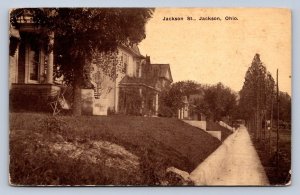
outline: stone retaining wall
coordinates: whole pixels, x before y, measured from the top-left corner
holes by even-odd
[[[206,125],[207,127],[206,122],[207,121],[202,121],[192,120],[182,120],[185,122],[191,125],[199,128],[206,131]]]
[[[192,126],[199,128],[210,134],[212,136],[220,140],[221,140],[222,133],[220,132],[222,131],[207,131],[206,128],[207,124],[206,126],[206,121],[202,121],[190,120],[182,120]]]
[[[213,181],[218,178],[219,175],[222,174],[222,170],[225,170],[222,168],[226,167],[226,162],[231,161],[227,158],[231,156],[227,153],[230,151],[233,144],[233,141],[238,132],[235,132],[229,136],[223,143],[221,146],[220,146],[207,158],[193,171],[190,174],[190,178],[195,184],[196,185],[210,185],[212,181]]]

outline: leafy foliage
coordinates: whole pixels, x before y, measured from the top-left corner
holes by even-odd
[[[88,78],[95,82],[93,82],[95,91],[99,96],[108,94],[113,89],[111,85],[104,81],[108,79],[112,81],[113,81],[117,78],[119,74],[123,74],[124,72],[123,65],[119,55],[118,56],[118,51],[102,52],[95,51],[94,54],[93,59],[91,63],[91,67],[89,72],[92,72],[92,74],[87,74],[93,78]]]
[[[95,64],[98,69],[105,75],[106,75],[111,78],[114,79],[118,76],[117,73],[126,73],[123,71],[122,62],[118,55],[118,51],[114,51],[104,52],[95,51],[94,54],[93,58],[92,63]]]
[[[174,83],[168,88],[161,92],[160,99],[162,109],[163,109],[170,114],[171,110],[174,114],[177,113],[177,109],[181,108],[184,105],[183,100],[184,96],[188,97],[193,94],[197,94],[198,93],[200,89],[200,85],[194,81],[189,80],[185,81],[181,81]]]
[[[117,8],[105,8],[101,9],[97,8],[24,8],[20,9],[16,9],[11,12],[10,18],[12,25],[18,28],[21,24],[19,18],[25,16],[30,16],[36,27],[42,29],[41,31],[48,43],[50,42],[52,32],[55,36],[55,40],[53,45],[49,44],[48,52],[54,50],[55,56],[55,63],[61,74],[63,74],[64,78],[72,84],[74,88],[74,115],[80,115],[80,96],[79,89],[88,83],[90,79],[89,74],[91,62],[96,52],[102,52],[107,53],[116,51],[118,45],[122,44],[128,46],[138,43],[146,37],[145,32],[145,24],[151,17],[154,9],[130,8],[125,9]],[[113,67],[105,70],[114,71]],[[115,75],[109,73],[107,75]]]
[[[186,97],[190,104],[194,105],[193,111],[199,114],[202,113],[212,120],[219,120],[225,116],[232,115],[236,107],[236,95],[230,88],[225,86],[221,83],[216,84],[211,86],[207,85],[202,85],[197,83],[194,81],[187,80],[189,81],[182,81],[172,84],[170,88],[162,92],[160,98],[162,103],[161,107],[163,108],[164,112],[168,113],[173,112],[173,116],[176,112],[177,114],[177,109],[181,108],[184,104],[184,97]],[[170,114],[166,114],[167,116]]]
[[[236,95],[229,87],[225,87],[222,83],[218,83],[218,84],[210,86],[209,86],[204,90],[204,94],[203,101],[200,101],[197,105],[198,109],[205,113],[210,120],[221,120],[221,118],[227,116],[231,116],[236,106]]]
[[[289,173],[291,165],[290,162],[291,158],[290,153],[291,149],[290,144],[291,139],[290,134],[291,133],[289,128],[284,129],[279,129],[278,133],[279,133],[280,140],[277,147],[277,136],[275,132],[273,121],[278,119],[277,118],[276,84],[272,76],[268,71],[260,59],[260,55],[256,54],[254,57],[251,65],[246,73],[243,87],[240,93],[240,99],[238,109],[238,116],[245,119],[249,130],[252,135],[253,143],[265,168],[271,184],[287,184],[289,181]],[[283,120],[287,122],[291,121],[291,98],[287,93],[279,92],[279,123]],[[269,125],[267,125],[267,121],[271,121]],[[276,165],[277,159],[279,163]],[[289,125],[283,125],[287,127]]]

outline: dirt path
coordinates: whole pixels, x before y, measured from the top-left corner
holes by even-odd
[[[245,127],[240,127],[233,141],[231,149],[228,153],[229,153],[228,158],[226,158],[226,165],[219,177],[213,180],[210,185],[269,185],[269,182],[259,158],[257,153],[253,145],[248,132]]]
[[[254,186],[269,185],[269,182],[259,158],[257,153],[253,145],[248,132],[246,128],[242,126],[233,134],[224,141],[222,145],[203,162],[190,174],[190,178],[196,185],[221,186],[250,186],[248,185]]]

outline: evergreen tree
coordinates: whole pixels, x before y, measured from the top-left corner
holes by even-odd
[[[252,63],[246,73],[245,78],[244,84],[241,91],[240,90],[240,95],[239,108],[243,114],[243,118],[247,120],[249,130],[253,132],[255,136],[255,138],[261,140],[265,134],[264,129],[262,129],[263,124],[267,119],[271,119],[271,114],[273,102],[275,91],[275,83],[273,78],[269,72],[267,72],[266,68],[263,64],[260,59],[260,55],[256,54],[253,59]]]

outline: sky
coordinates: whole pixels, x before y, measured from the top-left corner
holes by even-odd
[[[253,58],[256,53],[260,54],[261,60],[272,75],[276,80],[276,69],[279,69],[279,91],[288,92],[291,96],[291,23],[289,10],[285,9],[202,9],[198,8],[186,9],[174,9],[160,8],[155,10],[153,17],[146,25],[146,38],[139,45],[140,50],[143,55],[150,55],[152,63],[165,63],[170,64],[172,74],[174,82],[185,80],[194,80],[203,84],[214,84],[221,82],[236,91],[241,90],[243,84],[246,71],[250,66]],[[164,21],[163,17],[183,17],[183,20],[178,21]],[[221,20],[198,20],[202,17],[220,17]],[[226,15],[232,18],[236,17],[239,20],[225,20]],[[192,17],[196,20],[187,20],[187,17]]]

